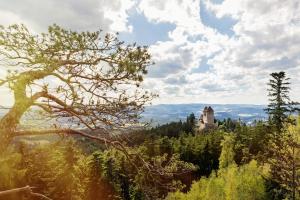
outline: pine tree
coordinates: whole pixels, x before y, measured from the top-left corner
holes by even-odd
[[[295,124],[291,122],[296,122],[289,115],[300,109],[295,106],[300,103],[292,102],[289,97],[290,86],[289,78],[287,78],[285,72],[281,72],[275,73],[270,74],[272,78],[270,80],[268,84],[271,87],[267,90],[269,91],[268,97],[270,102],[266,110],[269,115],[269,121],[271,126],[275,128],[275,134],[270,140],[270,147],[268,153],[267,160],[270,165],[271,172],[271,176],[272,180],[279,184],[281,188],[276,187],[274,191],[278,189],[280,190],[284,189],[291,192],[291,198],[295,200],[296,190],[299,190],[299,181],[297,173],[297,167],[299,163],[298,158],[299,144],[297,140],[298,136],[295,139],[295,130],[293,135],[290,130]]]
[[[194,129],[193,131],[195,124],[195,117],[194,113],[192,113],[187,117],[186,124],[187,127],[185,131],[188,133],[193,133]]]
[[[7,148],[15,136],[29,134],[35,129],[35,134],[55,133],[80,134],[77,130],[85,127],[90,130],[101,129],[105,127],[122,127],[126,124],[136,123],[137,119],[145,104],[151,100],[154,96],[140,86],[147,71],[147,67],[152,64],[147,47],[142,47],[135,44],[127,45],[120,41],[116,35],[110,34],[104,34],[100,31],[88,32],[79,32],[65,29],[56,25],[49,26],[48,31],[44,33],[36,34],[29,31],[25,25],[13,25],[6,27],[0,25],[0,69],[5,71],[5,78],[0,80],[0,87],[5,87],[11,91],[13,95],[12,101],[13,105],[4,116],[0,118],[0,152]],[[20,129],[23,116],[30,111],[33,107],[37,108],[48,117],[55,118],[54,130],[43,129],[36,125],[29,130]],[[68,128],[59,128],[64,126],[61,119],[73,124]],[[35,89],[29,93],[31,88]],[[85,133],[80,135],[87,136]]]
[[[267,113],[271,116],[270,118],[271,122],[275,127],[277,132],[281,131],[283,127],[283,125],[287,118],[287,112],[289,112],[289,107],[288,107],[290,99],[288,95],[289,95],[290,86],[289,78],[286,78],[285,72],[280,71],[282,72],[270,73],[271,78],[269,81],[268,85],[270,88],[268,89],[269,93],[269,95],[268,93],[270,103],[269,104],[267,110],[266,108]]]
[[[289,97],[290,86],[290,81],[289,83],[290,78],[287,78],[285,72],[281,71],[281,72],[272,73],[270,74],[271,78],[269,81],[268,85],[270,88],[268,89],[269,93],[269,95],[268,93],[270,103],[269,104],[267,109],[265,109],[268,114],[269,114],[270,118],[270,123],[274,126],[277,133],[280,133],[285,123],[289,121],[288,115],[298,109],[293,106],[298,105],[298,103],[292,102],[291,101]]]

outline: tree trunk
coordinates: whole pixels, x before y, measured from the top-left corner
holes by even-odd
[[[296,182],[295,178],[296,180],[295,174],[296,176],[296,168],[295,163],[296,165],[295,160],[295,148],[293,143],[292,146],[293,144],[292,148],[293,162],[292,166],[293,164],[292,169],[292,186],[293,184],[292,189],[292,199],[295,200],[296,189],[297,185],[296,187]]]
[[[26,86],[23,82],[19,81],[21,82],[16,82],[13,88],[14,92],[14,99],[15,101],[13,106],[9,111],[4,117],[0,119],[0,152],[1,152],[7,148],[7,147],[11,142],[14,136],[14,133],[16,130],[21,118],[26,111],[32,106],[32,100],[26,96]]]
[[[0,139],[1,143],[0,148],[0,152],[5,149],[7,148],[7,147],[11,142],[14,136],[14,132],[15,132],[18,125],[22,116],[25,112],[25,111],[31,106],[25,103],[22,106],[18,105],[14,105],[9,111],[0,121]],[[26,106],[26,110],[25,108]]]

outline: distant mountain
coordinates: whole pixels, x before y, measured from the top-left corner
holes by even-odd
[[[267,116],[263,109],[267,106],[262,105],[240,104],[160,104],[158,105],[154,105],[146,107],[141,119],[142,122],[149,121],[154,125],[167,123],[173,121],[185,120],[189,114],[194,113],[198,119],[202,111],[205,106],[210,106],[214,109],[215,113],[215,118],[221,120],[227,118],[238,120],[239,119],[247,123],[251,123],[255,120],[263,120],[267,119]],[[4,115],[8,110],[0,108],[0,117]]]
[[[205,106],[210,106],[214,109],[215,113],[215,118],[221,120],[227,118],[238,120],[239,119],[248,124],[256,120],[263,120],[267,119],[267,116],[263,109],[267,106],[263,105],[239,104],[160,104],[158,105],[154,105],[146,107],[145,111],[142,115],[142,121],[148,121],[152,120],[152,124],[162,124],[167,123],[173,121],[185,120],[189,114],[194,113],[198,119],[200,115]]]

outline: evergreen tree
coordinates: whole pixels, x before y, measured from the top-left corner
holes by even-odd
[[[269,104],[267,109],[265,109],[266,111],[270,116],[270,120],[271,124],[275,127],[277,133],[281,132],[285,122],[287,122],[288,118],[288,114],[296,110],[292,106],[298,104],[290,101],[289,94],[290,89],[289,84],[290,86],[289,78],[287,78],[285,72],[281,71],[281,72],[272,73],[270,74],[271,78],[269,81],[268,85],[270,88],[268,89],[269,93],[269,95],[268,93],[270,103]]]
[[[186,128],[185,132],[189,133],[193,133],[194,132],[195,120],[196,122],[195,118],[196,120],[194,113],[192,113],[187,117],[186,124]]]
[[[89,179],[87,195],[87,199],[93,200],[94,199],[105,199],[110,200],[115,199],[113,187],[109,184],[107,180],[105,180],[102,176],[103,171],[102,167],[102,163],[103,161],[100,152],[96,151],[90,157],[89,162],[89,166],[90,170],[89,171],[90,175]]]
[[[291,194],[287,194],[287,198],[292,197],[290,198],[295,199],[296,191],[299,186],[299,181],[297,173],[298,159],[297,160],[298,155],[299,143],[295,138],[295,134],[291,134],[290,130],[292,122],[294,122],[293,118],[288,116],[300,108],[295,107],[300,103],[292,102],[289,97],[290,86],[289,78],[287,78],[285,72],[271,73],[271,78],[268,84],[270,88],[269,89],[269,100],[270,102],[266,110],[269,115],[269,121],[272,127],[274,127],[276,135],[271,137],[269,145],[270,146],[267,157],[268,163],[270,164],[271,174],[271,178],[274,182],[278,186],[272,189],[271,193],[278,193],[278,191],[291,191]]]

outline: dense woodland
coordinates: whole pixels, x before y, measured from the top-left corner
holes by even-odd
[[[218,122],[218,129],[210,132],[195,134],[196,119],[193,113],[187,117],[186,121],[174,122],[152,128],[126,133],[126,137],[120,137],[119,140],[123,142],[128,152],[135,152],[129,160],[124,153],[114,148],[109,148],[96,142],[80,137],[68,137],[47,145],[29,146],[21,142],[1,153],[0,177],[1,181],[0,190],[21,187],[25,185],[35,186],[35,191],[54,199],[177,199],[293,199],[293,190],[295,190],[295,199],[299,199],[299,149],[300,117],[287,117],[284,123],[284,127],[277,133],[277,127],[270,121],[258,121],[251,126],[247,126],[241,122],[228,119]],[[163,170],[160,174],[150,172],[146,165],[157,166]]]
[[[180,132],[176,137],[170,137],[150,132],[161,129],[159,127],[149,130],[136,132],[128,134],[129,145],[128,150],[140,154],[132,161],[127,159],[124,153],[112,148],[105,150],[105,146],[79,138],[70,139],[66,138],[52,144],[39,146],[33,148],[22,143],[13,149],[8,150],[3,156],[6,155],[1,162],[1,180],[7,180],[7,184],[1,185],[1,190],[24,186],[24,184],[33,185],[37,188],[39,192],[55,199],[114,199],[117,197],[124,199],[157,199],[166,195],[170,191],[174,191],[180,188],[187,190],[186,185],[190,186],[192,182],[197,177],[206,176],[210,174],[212,170],[217,169],[218,165],[218,158],[220,154],[220,143],[224,133],[225,132],[221,131],[205,135],[199,135],[195,136],[191,133]],[[165,170],[163,175],[158,177],[153,174],[149,174],[148,170],[140,160],[139,155],[148,163],[155,165],[162,166]],[[184,128],[186,124],[184,121],[179,128]],[[132,162],[139,166],[137,168],[131,164]]]
[[[145,102],[151,99],[150,95],[133,95],[127,98],[124,90],[118,90],[116,84],[131,84],[138,88],[150,58],[146,49],[133,46],[122,47],[123,43],[119,43],[115,38],[105,37],[101,47],[93,46],[101,33],[82,33],[70,32],[55,26],[49,29],[49,35],[43,35],[44,40],[39,40],[29,34],[25,27],[12,26],[8,30],[1,27],[0,38],[0,45],[5,47],[0,53],[17,66],[14,56],[19,53],[23,66],[30,66],[26,72],[11,72],[6,80],[0,80],[0,86],[7,83],[16,96],[16,103],[11,111],[0,120],[2,144],[0,156],[0,199],[44,199],[69,200],[122,199],[126,200],[163,199],[173,200],[188,199],[221,200],[300,199],[300,117],[298,113],[298,103],[291,101],[289,97],[289,81],[284,72],[271,73],[269,84],[269,104],[265,111],[269,114],[269,120],[257,121],[249,126],[240,121],[228,119],[217,121],[218,128],[198,134],[196,125],[197,120],[193,113],[181,121],[127,132],[113,138],[98,137],[92,134],[87,134],[71,129],[60,127],[55,130],[51,129],[50,133],[59,133],[60,138],[47,144],[29,144],[21,140],[15,140],[21,135],[40,134],[40,131],[17,131],[19,119],[13,120],[12,116],[21,118],[23,113],[31,106],[38,106],[46,113],[58,117],[72,117],[71,122],[90,128],[90,132],[97,129],[100,122],[108,126],[120,127],[124,123],[132,122],[142,110]],[[38,85],[41,91],[27,97],[24,85],[29,87],[36,81],[52,74],[66,83],[56,88],[58,96],[51,95],[49,85]],[[98,74],[84,74],[82,70],[85,66],[97,67],[100,61],[107,61],[112,69],[103,71],[107,74],[102,77]],[[30,192],[12,192],[3,196],[3,192],[28,186],[32,187]],[[97,87],[110,92],[99,95],[93,92]],[[106,51],[110,56],[106,57],[96,52]],[[88,95],[93,96],[91,102],[85,99]],[[113,92],[119,92],[119,98],[115,95],[109,96]],[[84,90],[89,83],[92,89]],[[63,94],[65,101],[59,100]],[[81,83],[82,75],[86,82]],[[80,90],[79,95],[75,93],[76,89]],[[118,121],[120,117],[127,121]],[[103,100],[94,101],[98,97]],[[72,70],[79,67],[80,71]],[[63,75],[70,75],[64,79]],[[84,63],[79,59],[85,59]],[[102,81],[102,85],[97,83]]]

